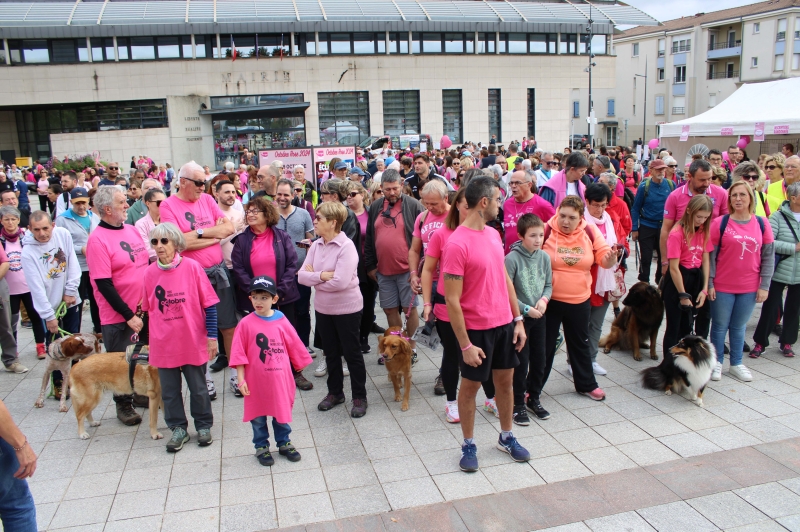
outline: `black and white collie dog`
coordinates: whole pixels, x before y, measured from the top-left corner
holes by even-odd
[[[702,396],[705,387],[710,379],[713,367],[716,362],[716,353],[712,344],[698,336],[686,336],[675,346],[669,349],[672,356],[666,356],[659,365],[641,371],[643,387],[650,389],[664,391],[666,395],[670,395],[674,392],[679,394],[684,388],[689,392],[691,400],[698,406],[703,406]]]

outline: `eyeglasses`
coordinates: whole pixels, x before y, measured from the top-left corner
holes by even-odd
[[[149,202],[145,202],[148,203],[155,203],[157,207],[160,207],[161,203],[165,200],[152,200]]]
[[[509,186],[520,186],[525,184],[528,182],[516,181],[509,181]]]
[[[250,209],[245,211],[245,214],[249,216],[256,216],[260,213],[265,213],[265,211],[261,210]]]
[[[759,175],[757,174],[748,174],[746,175],[742,175],[742,180],[755,181],[759,179]]]
[[[168,238],[161,238],[160,240],[155,238],[150,240],[150,242],[151,246],[155,246],[159,244],[159,240],[162,245],[166,245],[170,242]]]
[[[349,193],[349,195],[350,198],[354,198],[358,195],[362,193],[360,192],[353,192]]]
[[[545,162],[541,164],[546,165],[550,165],[550,166],[554,165],[558,165],[559,163],[556,161],[553,161],[549,162]]]
[[[669,168],[676,168],[679,166],[677,165],[668,165]]]
[[[110,171],[111,169],[115,170],[119,170],[119,167],[115,166],[109,166]]]
[[[770,171],[775,169],[778,168],[777,166],[773,165],[768,165],[770,166],[765,166],[765,169]]]
[[[392,206],[390,204],[389,206],[386,210],[381,213],[381,215],[384,220],[384,224],[388,226],[389,225],[389,221],[391,221],[392,225],[396,228],[396,215],[395,217],[391,216],[391,210]]]
[[[192,183],[198,188],[203,187],[204,189],[205,185],[205,181],[191,179],[187,177],[182,178]]]

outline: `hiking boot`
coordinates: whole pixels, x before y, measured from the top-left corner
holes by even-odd
[[[181,427],[176,427],[172,433],[171,439],[167,442],[166,447],[167,452],[171,452],[174,453],[178,452],[183,448],[184,444],[188,442],[190,438],[186,430]]]
[[[207,446],[211,444],[213,440],[210,429],[198,429],[198,446]]]
[[[322,377],[326,375],[328,371],[327,370],[327,363],[325,358],[323,357],[320,361],[317,367],[314,372],[315,377]]]
[[[749,354],[750,359],[751,358],[759,358],[764,352],[764,347],[757,343],[755,343],[752,349]]]
[[[530,460],[530,453],[523,447],[522,447],[514,436],[510,436],[505,440],[503,440],[502,433],[499,437],[496,447],[500,450],[509,454],[515,462],[526,462]]]
[[[512,416],[515,424],[522,426],[528,426],[530,423],[529,417],[528,417],[525,405],[515,405]]]
[[[474,472],[478,471],[477,446],[474,444],[467,444],[465,442],[462,446],[462,457],[459,464],[460,469],[465,472]]]
[[[37,343],[36,346],[36,351],[37,359],[41,360],[45,358],[47,353],[46,347],[44,343]]]
[[[142,420],[141,416],[133,409],[132,402],[124,402],[116,403],[116,409],[117,417],[124,425],[131,426],[140,424]]]
[[[301,371],[294,373],[294,378],[296,386],[301,390],[306,391],[313,389],[313,383],[306,379]]]
[[[374,321],[371,327],[371,332],[377,334],[383,335],[385,333],[385,329],[377,324]]]
[[[234,395],[236,397],[243,397],[243,395],[238,386],[238,380],[235,378],[231,377],[229,381],[229,387],[231,391]]]
[[[323,411],[327,411],[331,409],[336,405],[341,404],[345,402],[345,398],[343,394],[339,395],[327,394],[323,399],[318,405],[318,410]]]
[[[443,384],[441,375],[442,374],[438,375],[435,381],[434,388],[434,394],[438,396],[445,395],[446,391]]]
[[[367,403],[367,399],[353,399],[353,405],[351,409],[351,417],[356,418],[363,417],[366,413],[368,405]]]
[[[537,416],[538,419],[543,420],[549,419],[551,416],[549,412],[543,407],[538,399],[533,399],[529,397],[526,404],[526,408],[532,413]]]
[[[270,452],[268,448],[257,448],[255,455],[259,462],[263,466],[270,466],[274,465],[275,461]]]
[[[149,408],[149,397],[141,395],[134,393],[132,402],[134,407],[145,408]]]
[[[229,366],[229,362],[227,356],[223,355],[218,355],[214,363],[209,366],[210,372],[216,372],[220,371]]]
[[[361,349],[362,353],[365,354],[369,353],[371,349],[368,337],[365,337],[360,339]]]
[[[290,462],[297,462],[301,460],[301,454],[296,450],[291,442],[287,442],[284,446],[278,446],[279,454],[286,457]]]
[[[795,355],[790,344],[785,344],[781,347],[781,351],[784,356],[788,358],[794,357]]]
[[[217,398],[217,394],[213,380],[208,380],[206,381],[208,394],[211,401],[213,401]]]
[[[601,401],[605,399],[605,394],[603,390],[602,389],[598,387],[591,391],[592,392],[588,392],[582,393],[585,395],[596,401]]]
[[[5,367],[5,371],[12,373],[21,374],[25,373],[29,371],[29,369],[18,362],[13,362],[13,363]]]

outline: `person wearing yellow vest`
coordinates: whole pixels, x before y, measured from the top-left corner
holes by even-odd
[[[795,155],[786,159],[784,166],[784,180],[769,184],[767,195],[770,208],[772,212],[777,212],[784,201],[788,199],[786,194],[786,190],[788,186],[800,180],[800,157]]]

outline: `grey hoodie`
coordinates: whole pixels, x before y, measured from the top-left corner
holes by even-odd
[[[550,256],[543,250],[527,251],[520,240],[512,244],[509,254],[505,258],[505,266],[514,285],[521,313],[525,305],[534,306],[543,297],[550,299],[552,295],[552,272]]]
[[[81,270],[74,250],[72,238],[68,230],[60,227],[54,227],[50,239],[47,243],[40,243],[34,237],[32,232],[27,232],[23,238],[23,247],[21,261],[24,274],[31,293],[35,309],[44,321],[55,319],[55,311],[62,301],[64,295],[76,297],[76,305],[81,302],[78,292],[81,276]]]
[[[86,257],[82,252],[83,248],[87,246],[88,239],[90,232],[93,232],[100,222],[100,218],[91,211],[86,211],[91,220],[89,234],[84,228],[78,220],[75,213],[72,209],[69,209],[56,218],[56,226],[64,228],[68,230],[72,236],[74,249],[82,272],[88,272],[88,267]]]

